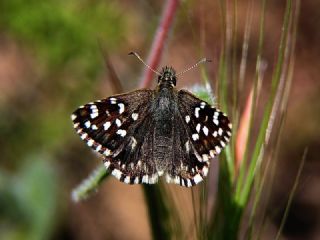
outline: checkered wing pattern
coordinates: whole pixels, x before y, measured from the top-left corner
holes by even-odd
[[[152,150],[152,118],[147,117],[150,115],[148,107],[154,92],[151,90],[139,90],[125,94],[117,95],[81,106],[72,115],[75,130],[90,148],[104,156],[104,164],[116,178],[123,182],[132,184],[145,183],[153,183],[157,181],[157,176],[155,167],[148,159]]]
[[[202,181],[207,174],[211,158],[213,158],[219,154],[229,141],[232,127],[226,115],[219,110],[213,107],[207,103],[199,99],[189,92],[181,89],[178,94],[178,106],[180,114],[180,117],[175,119],[176,132],[174,135],[176,139],[174,148],[176,153],[174,161],[173,168],[168,171],[167,177],[167,181],[176,183],[185,186],[192,186]]]

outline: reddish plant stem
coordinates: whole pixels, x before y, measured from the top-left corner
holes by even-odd
[[[174,17],[178,8],[180,0],[167,0],[166,4],[163,10],[161,19],[155,36],[152,45],[148,58],[147,63],[152,69],[157,69],[159,65],[161,58],[165,42],[167,38],[169,31],[173,24]],[[141,88],[149,88],[154,78],[154,73],[147,68],[145,68],[144,72],[141,79],[139,86]]]

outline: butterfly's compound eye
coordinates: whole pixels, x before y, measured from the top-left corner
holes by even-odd
[[[173,76],[171,76],[171,81],[175,87],[176,85],[176,78],[173,74]]]

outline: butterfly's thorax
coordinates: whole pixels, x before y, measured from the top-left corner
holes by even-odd
[[[175,94],[175,90],[172,86],[160,85],[157,89],[156,94],[154,100],[152,104],[152,109],[154,125],[154,140],[153,138],[154,150],[153,157],[156,164],[157,169],[160,171],[166,169],[168,164],[168,159],[172,159],[173,139],[173,121],[174,113],[177,108],[175,100],[174,102]]]

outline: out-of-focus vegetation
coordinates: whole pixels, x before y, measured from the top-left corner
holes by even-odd
[[[37,59],[43,61],[42,65],[48,65],[48,71],[56,72],[59,68],[65,68],[76,64],[77,73],[86,75],[95,73],[100,69],[99,53],[97,46],[97,41],[99,40],[107,43],[110,48],[119,45],[122,36],[126,31],[125,26],[126,16],[121,15],[118,10],[116,1],[84,1],[55,1],[51,0],[45,1],[32,0],[27,2],[20,0],[5,0],[0,2],[1,14],[0,24],[5,33],[22,43],[36,55]]]
[[[0,226],[1,224],[0,233],[2,239],[45,239],[54,232],[54,227],[57,223],[59,210],[58,206],[59,204],[58,173],[52,168],[50,159],[44,154],[36,154],[33,156],[31,155],[20,161],[24,162],[14,174],[7,173],[1,170],[0,175],[0,205],[1,217]]]
[[[127,41],[122,37],[126,32],[127,17],[121,13],[117,1],[59,1],[54,0],[42,1],[5,0],[0,3],[0,53],[10,51],[12,44],[18,49],[17,60],[11,63],[19,79],[2,78],[1,82],[7,82],[3,86],[9,89],[1,89],[3,96],[0,105],[1,164],[0,175],[0,239],[48,239],[56,232],[55,227],[59,225],[58,221],[62,218],[69,198],[67,187],[68,180],[64,174],[63,154],[69,148],[68,144],[73,133],[69,115],[77,105],[93,97],[92,92],[96,87],[97,80],[104,71],[103,60],[99,47],[99,41],[107,46],[110,52],[115,46],[120,47]],[[18,68],[20,58],[27,67]]]

